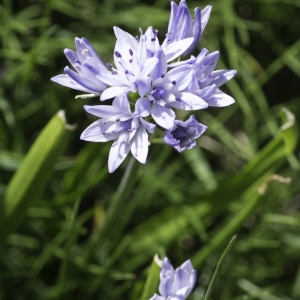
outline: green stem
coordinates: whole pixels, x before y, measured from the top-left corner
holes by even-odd
[[[91,244],[88,251],[86,258],[88,260],[92,253],[95,247],[104,236],[111,230],[112,226],[116,223],[118,218],[122,212],[127,200],[128,200],[126,196],[131,189],[135,183],[138,169],[139,165],[138,161],[132,156],[127,166],[126,170],[120,183],[114,196],[110,201],[110,205],[108,209],[107,216],[105,222],[103,226],[99,231],[95,232],[94,236],[91,239]]]
[[[210,282],[209,286],[205,295],[204,300],[209,300],[211,295],[217,278],[223,263],[225,260],[235,241],[237,237],[237,235],[236,235],[232,237],[227,247],[223,253],[219,261],[218,262],[216,269]]]

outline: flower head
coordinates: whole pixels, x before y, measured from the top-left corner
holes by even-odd
[[[145,163],[148,151],[148,133],[153,133],[156,125],[148,122],[147,118],[154,121],[165,132],[164,141],[172,146],[179,152],[196,147],[196,140],[208,127],[198,122],[193,115],[185,122],[176,119],[175,109],[186,111],[204,109],[210,106],[224,107],[235,102],[233,98],[220,91],[219,87],[237,74],[235,70],[215,70],[219,55],[218,51],[209,53],[207,49],[203,49],[198,56],[182,61],[180,57],[190,53],[195,47],[203,32],[210,15],[212,7],[207,5],[202,11],[196,7],[193,21],[185,0],[181,0],[178,5],[171,1],[171,15],[166,38],[161,45],[158,40],[158,31],[150,26],[144,33],[140,28],[140,37],[135,37],[119,28],[114,26],[116,41],[113,55],[114,65],[110,63],[104,64],[90,43],[84,38],[75,38],[76,51],[65,49],[64,53],[73,67],[74,71],[65,66],[65,75],[54,76],[51,80],[62,85],[88,93],[76,97],[85,98],[100,96],[101,101],[112,99],[112,105],[84,106],[86,111],[100,118],[86,129],[80,138],[87,141],[102,142],[114,140],[110,151],[108,163],[110,172],[114,171],[122,162],[130,151],[139,162]],[[135,109],[132,114],[128,98]]]
[[[67,67],[66,66],[64,70],[66,74],[59,75],[51,78],[52,81],[71,88],[93,94],[99,94],[104,91],[108,86],[100,80],[95,76],[94,70],[89,67],[92,65],[96,68],[104,68],[105,66],[93,47],[86,38],[75,38],[76,52],[70,49],[65,49],[64,52],[67,58],[73,67],[76,71],[76,72],[72,70]]]
[[[162,45],[163,48],[167,48],[175,42],[189,37],[193,37],[193,42],[185,51],[182,55],[184,56],[190,53],[196,46],[204,30],[209,18],[212,6],[207,6],[201,11],[198,7],[194,9],[194,19],[193,21],[189,11],[188,6],[185,0],[181,0],[178,6],[173,0],[171,3],[171,14],[168,27],[168,32],[164,41]]]
[[[187,149],[191,149],[196,147],[195,139],[201,136],[208,127],[198,122],[195,117],[191,115],[188,120],[184,122],[179,120],[174,120],[174,126],[170,129],[165,131],[164,138],[163,137],[164,142],[172,146],[179,152],[181,152]]]
[[[170,297],[172,299],[185,300],[195,285],[197,272],[195,271],[189,259],[185,262],[178,268],[174,272],[174,269],[170,263],[167,258],[164,258],[163,263],[160,274],[160,280],[159,291],[162,296],[166,298]]]
[[[100,118],[102,118],[93,123],[82,133],[81,138],[83,140],[95,142],[105,142],[114,140],[110,151],[108,160],[109,172],[114,172],[127,156],[130,151],[139,162],[144,163],[146,162],[148,151],[148,135],[146,129],[149,133],[153,133],[156,125],[149,123],[137,115],[132,113],[130,109],[126,94],[115,97],[112,106],[108,105],[88,106],[84,107],[86,111]]]

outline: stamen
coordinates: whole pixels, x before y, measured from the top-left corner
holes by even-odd
[[[118,74],[117,71],[112,71],[111,74],[113,75],[117,75]]]
[[[151,103],[149,104],[152,104],[156,101],[153,100],[148,101]]]
[[[172,84],[175,85],[176,85],[176,81],[172,81]]]
[[[114,54],[119,58],[123,57],[122,56],[118,51],[115,51]]]
[[[177,97],[176,96],[175,100],[180,102],[181,100],[182,102],[181,98]]]
[[[132,49],[129,49],[129,52],[131,56],[133,56],[133,52]]]
[[[116,118],[116,122],[119,122],[120,121],[119,117],[117,120]]]
[[[128,61],[131,63],[134,61],[131,59]]]
[[[113,65],[110,63],[106,63],[106,67],[109,69],[112,69]]]
[[[103,135],[107,134],[105,133],[107,132],[102,132]]]
[[[126,76],[129,72],[128,70],[125,70],[125,71]]]
[[[170,105],[169,104],[165,104],[166,109],[167,108],[170,108]]]
[[[161,74],[161,78],[164,78],[165,76],[165,74]]]

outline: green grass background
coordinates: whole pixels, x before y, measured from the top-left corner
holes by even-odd
[[[107,174],[107,160],[110,143],[89,143],[79,140],[80,134],[94,119],[83,111],[84,104],[98,104],[100,99],[74,99],[77,92],[50,82],[51,77],[61,73],[68,62],[62,53],[64,48],[74,49],[74,37],[86,37],[94,46],[105,62],[111,62],[115,39],[112,26],[119,26],[134,35],[139,35],[138,28],[154,27],[159,30],[159,37],[162,41],[167,30],[169,14],[169,0],[124,0],[120,1],[74,0],[1,0],[0,7],[0,159],[1,228],[9,230],[0,241],[0,299],[26,300],[31,299],[137,299],[141,298],[149,266],[155,253],[163,257],[167,255],[176,267],[190,257],[198,272],[198,280],[189,300],[201,300],[221,254],[233,233],[239,233],[238,238],[223,266],[211,299],[226,300],[242,300],[250,299],[277,300],[300,299],[300,190],[297,122],[300,112],[300,2],[296,0],[232,0],[188,1],[190,9],[213,4],[213,11],[195,54],[204,47],[211,51],[220,50],[221,58],[216,68],[238,69],[238,75],[221,89],[236,98],[236,104],[226,108],[212,108],[195,112],[196,118],[210,128],[199,140],[197,149],[178,154],[171,147],[158,143],[151,145],[147,165],[134,164],[129,157],[115,173]],[[63,135],[56,139],[56,148],[52,150],[52,141],[45,136],[29,159],[25,168],[21,163],[32,145],[52,117],[61,109],[65,110],[68,122],[77,126],[69,139]],[[21,218],[5,219],[7,202],[17,201],[13,193],[26,186],[35,166],[39,167],[39,151],[41,159],[47,159],[46,169],[39,170],[19,211]],[[286,108],[294,115],[296,122],[290,129],[282,131],[282,107]],[[272,173],[293,179],[290,184],[267,180]],[[24,176],[13,184],[11,180],[17,169]],[[258,190],[266,181],[270,183],[264,195]],[[46,152],[48,148],[54,153],[49,161]],[[132,169],[129,178],[125,174],[126,169]],[[11,193],[11,200],[6,192],[9,186]],[[178,112],[179,117],[186,118],[185,114]],[[51,137],[52,127],[46,133]]]

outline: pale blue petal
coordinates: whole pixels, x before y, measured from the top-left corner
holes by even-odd
[[[128,94],[124,93],[123,94],[116,96],[113,102],[113,106],[118,109],[125,114],[131,116],[132,113],[131,112],[130,105],[128,100],[127,95]]]
[[[138,92],[141,97],[143,97],[148,94],[150,93],[152,87],[151,86],[151,78],[149,77],[143,77],[145,78],[140,78],[138,81]]]
[[[178,99],[180,97],[181,100],[180,101],[168,102],[169,105],[178,109],[183,110],[196,110],[203,109],[208,107],[207,103],[202,99],[199,97],[191,93],[184,92],[177,96]]]
[[[214,71],[212,74],[212,76],[214,79],[213,83],[217,86],[215,87],[219,87],[228,81],[233,77],[236,75],[237,71],[235,70],[217,70],[219,71]]]
[[[89,113],[100,118],[105,119],[112,117],[121,113],[121,111],[117,108],[110,105],[96,105],[94,106],[84,105],[84,109]]]
[[[148,153],[148,135],[145,128],[142,126],[140,126],[137,130],[131,145],[131,152],[136,159],[141,163],[145,164]]]
[[[88,127],[85,129],[81,135],[80,139],[93,142],[105,142],[116,139],[119,135],[119,133],[113,134],[105,134],[106,130],[113,124],[112,122],[106,123],[108,124],[103,124],[101,120],[97,120],[97,121],[93,123]]]
[[[124,160],[128,154],[130,150],[131,147],[129,142],[127,142],[128,137],[128,133],[125,133],[121,132],[119,138],[115,141],[111,147],[108,160],[108,164],[109,172],[112,173],[117,169]]]
[[[143,77],[149,75],[158,63],[159,61],[160,60],[156,57],[150,57],[152,58],[148,58],[145,62],[144,68],[143,69],[141,73],[142,78]]]
[[[75,69],[78,73],[80,70],[80,64],[79,64],[77,52],[74,51],[70,49],[64,49],[64,53],[70,63]]]
[[[174,42],[168,46],[165,52],[166,54],[166,58],[167,62],[171,61],[177,58],[184,52],[188,49],[193,42],[194,38],[190,37],[179,41]]]
[[[167,107],[163,107],[155,103],[152,106],[151,110],[151,114],[156,123],[164,128],[168,129],[172,127],[175,119],[175,114],[173,110]]]
[[[81,76],[77,73],[67,67],[64,68],[65,73],[80,85],[81,85],[87,89],[91,90],[98,93],[102,92],[102,87],[98,86],[94,83],[88,79]]]
[[[151,73],[151,76],[153,80],[157,80],[156,79],[161,77],[161,75],[166,73],[167,71],[167,63],[164,52],[160,49],[158,50],[157,50],[154,56],[154,57],[158,58],[159,61],[158,62],[153,69]]]
[[[139,120],[141,123],[150,134],[154,133],[155,129],[156,129],[156,125],[148,122],[143,119],[144,118],[139,118]]]
[[[192,79],[193,79],[193,70],[191,66],[189,65],[184,65],[172,69],[167,73],[165,77],[165,81],[171,82],[175,82],[176,83],[175,85],[177,89],[181,91],[187,87]]]
[[[81,37],[81,42],[92,55],[95,60],[97,61],[97,63],[103,67],[105,67],[105,65],[97,53],[94,48],[91,44],[87,39],[83,37],[82,39]]]
[[[210,106],[219,107],[223,107],[231,105],[231,104],[235,103],[235,100],[231,97],[223,92],[219,90],[217,90],[211,98],[207,100],[205,100],[208,104]]]
[[[134,114],[139,116],[142,117],[147,117],[149,116],[151,111],[150,108],[150,102],[148,98],[141,98],[139,99],[138,99],[135,105],[135,110]]]
[[[77,90],[89,93],[95,93],[95,91],[90,89],[88,89],[83,86],[79,84],[74,80],[66,74],[60,74],[62,75],[58,75],[51,78],[51,81],[55,82],[63,86],[64,86]]]
[[[116,36],[118,40],[120,40],[124,41],[129,44],[129,45],[133,51],[137,51],[138,42],[137,41],[132,35],[126,32],[118,27],[115,26],[113,27],[115,35]]]
[[[205,7],[201,12],[201,36],[205,28],[209,18],[212,8],[213,7],[209,5]]]
[[[130,91],[131,90],[127,87],[112,87],[105,89],[101,96],[100,99],[102,101],[113,98],[116,96]]]

